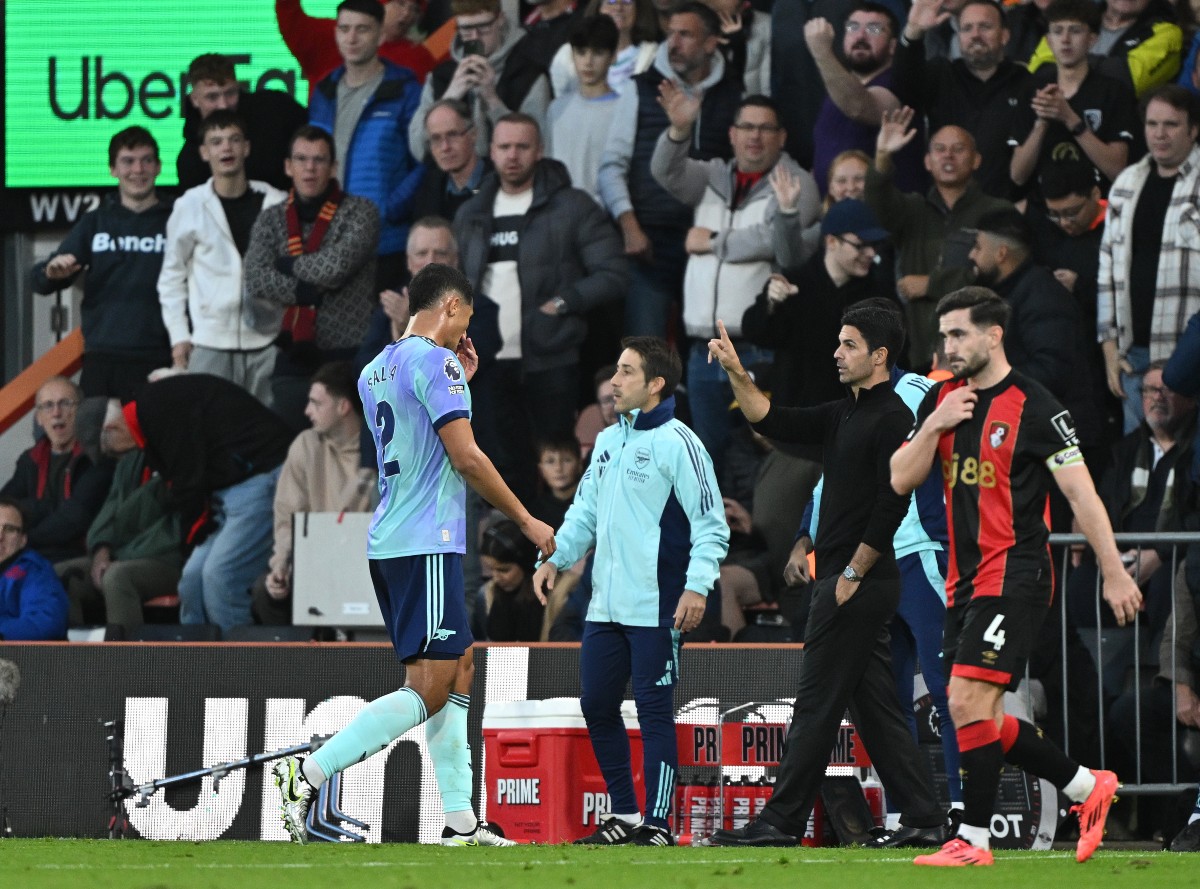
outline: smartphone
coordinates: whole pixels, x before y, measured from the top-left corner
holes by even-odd
[[[482,40],[477,39],[463,41],[463,56],[477,55],[484,56]]]

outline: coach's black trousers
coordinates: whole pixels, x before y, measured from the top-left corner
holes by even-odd
[[[888,793],[899,805],[903,825],[920,828],[943,824],[946,815],[940,811],[924,756],[919,752],[900,706],[892,673],[887,626],[900,601],[900,578],[873,578],[869,573],[852,598],[839,608],[835,595],[837,574],[816,583],[807,627],[799,687],[774,792],[761,817],[778,829],[794,836],[802,836],[821,785],[842,717],[847,708]]]

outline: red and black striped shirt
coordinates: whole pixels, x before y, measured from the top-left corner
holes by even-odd
[[[980,390],[973,416],[939,438],[936,460],[943,475],[950,540],[950,563],[946,581],[947,607],[964,604],[973,596],[1020,595],[1049,603],[1052,592],[1047,505],[1053,470],[1082,461],[1073,421],[1068,411],[1040,384],[1013,370],[999,384]],[[950,379],[932,388],[919,407],[915,429],[919,427],[947,394],[968,384]]]

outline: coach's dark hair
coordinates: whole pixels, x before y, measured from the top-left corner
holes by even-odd
[[[0,507],[6,506],[16,511],[20,517],[23,534],[28,534],[29,526],[29,516],[24,506],[17,500],[8,496],[0,496]]]
[[[357,387],[358,375],[349,361],[333,361],[321,365],[310,379],[310,383],[322,385],[333,398],[343,398],[349,401],[353,412],[356,416],[362,414],[362,406]]]
[[[131,126],[116,133],[110,140],[108,148],[109,167],[115,167],[118,153],[122,150],[131,150],[136,148],[149,147],[154,151],[154,160],[159,160],[159,146],[152,134],[146,129],[140,126]]]
[[[1161,101],[1178,110],[1186,112],[1189,127],[1200,126],[1200,100],[1189,90],[1180,84],[1170,83],[1159,87],[1145,95],[1140,102],[1141,117],[1144,122],[1149,104],[1154,101]]]
[[[659,376],[664,380],[664,386],[659,394],[660,398],[664,400],[673,394],[682,377],[682,368],[679,356],[663,339],[651,336],[635,336],[624,338],[621,342],[622,349],[630,349],[639,354],[643,360],[644,376],[647,383]]]
[[[236,112],[228,109],[217,109],[201,121],[197,129],[197,136],[202,143],[209,131],[235,128],[239,130],[243,136],[248,138],[245,120]]]
[[[1006,330],[1011,317],[1011,309],[1008,303],[988,288],[979,286],[967,286],[954,291],[941,298],[936,307],[936,314],[939,319],[950,312],[962,309],[968,309],[970,322],[978,328],[998,326]]]
[[[342,11],[359,13],[372,17],[382,26],[384,19],[383,5],[377,0],[343,0],[336,6],[336,12],[339,16]]]
[[[722,31],[720,18],[712,8],[698,0],[690,0],[673,7],[670,11],[669,16],[685,14],[694,14],[702,21],[708,36],[720,36]]]
[[[854,303],[847,307],[847,311],[859,308],[869,308],[880,309],[894,314],[899,325],[901,337],[900,343],[894,352],[897,359],[907,343],[907,330],[906,321],[903,310],[897,301],[886,297],[870,297]]]
[[[293,151],[296,143],[300,140],[325,143],[329,149],[331,162],[337,162],[336,145],[331,133],[322,128],[307,124],[298,128],[292,135],[288,145],[288,153],[289,159]]]
[[[473,304],[473,290],[470,282],[462,272],[451,266],[439,263],[431,263],[414,276],[408,287],[410,310],[412,314],[434,307],[446,294],[457,293],[468,304]]]
[[[862,301],[851,306],[842,314],[841,325],[855,327],[863,336],[869,350],[873,351],[880,348],[885,348],[887,352],[885,362],[889,370],[895,366],[905,339],[904,325],[900,313],[887,306],[872,304]]]
[[[1087,26],[1091,33],[1096,34],[1100,33],[1102,22],[1102,7],[1091,0],[1053,0],[1045,11],[1043,17],[1047,24],[1064,21],[1071,22],[1079,22]]]

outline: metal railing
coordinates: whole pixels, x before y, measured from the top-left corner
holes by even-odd
[[[1172,752],[1169,782],[1144,782],[1143,717],[1144,667],[1142,653],[1144,645],[1155,644],[1142,613],[1137,615],[1131,628],[1132,641],[1131,684],[1135,725],[1134,775],[1122,774],[1123,793],[1148,795],[1177,793],[1197,786],[1195,782],[1181,777],[1181,732],[1196,731],[1179,725],[1174,685],[1178,667],[1176,653],[1179,629],[1176,617],[1176,585],[1184,582],[1179,571],[1185,547],[1200,542],[1200,532],[1162,532],[1158,533],[1117,533],[1115,537],[1119,550],[1134,549],[1139,556],[1143,549],[1170,547],[1171,555],[1158,570],[1170,572],[1170,613],[1162,631],[1170,636],[1170,663],[1159,663],[1157,672],[1170,676],[1171,689],[1170,738]],[[1094,632],[1092,651],[1096,669],[1097,724],[1099,728],[1100,767],[1109,767],[1108,725],[1104,676],[1105,631],[1101,620],[1108,607],[1102,596],[1102,577],[1097,570],[1094,588],[1094,609],[1095,627],[1071,627],[1068,618],[1067,582],[1072,571],[1072,550],[1087,545],[1083,534],[1052,534],[1049,541],[1058,559],[1061,581],[1057,586],[1060,632],[1063,740],[1066,751],[1071,754],[1071,727],[1069,702],[1072,690],[1068,659],[1069,633],[1077,632],[1082,640]],[[1134,576],[1140,585],[1144,579]],[[1193,771],[1200,765],[1193,763]]]

